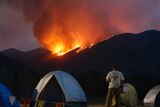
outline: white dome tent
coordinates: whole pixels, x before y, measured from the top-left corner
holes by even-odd
[[[146,95],[144,99],[144,105],[147,106],[151,106],[155,105],[155,102],[159,92],[160,92],[160,85],[158,85],[154,87],[150,90],[149,91]]]
[[[69,74],[65,72],[58,70],[57,71],[53,71],[45,75],[40,81],[35,89],[34,93],[33,94],[32,98],[34,101],[39,100],[45,101],[44,107],[52,106],[53,107],[55,106],[55,103],[65,104],[66,106],[63,107],[71,107],[68,105],[81,105],[82,107],[86,107],[87,105],[87,101],[86,96],[83,90],[79,84],[76,80],[75,78],[74,78]],[[39,106],[38,105],[38,101],[31,105],[35,107]],[[47,103],[48,101],[48,105]]]
[[[125,105],[125,106],[132,107],[137,107],[138,105],[138,97],[137,92],[133,85],[129,84],[130,83],[125,83],[123,89],[123,93],[121,93],[121,103]],[[115,97],[114,97],[112,101],[112,105],[114,106],[116,104]]]

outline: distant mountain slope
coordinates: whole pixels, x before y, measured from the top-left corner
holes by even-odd
[[[155,30],[150,30],[138,34],[134,34],[128,33],[116,35],[93,46],[94,47],[84,49],[78,53],[77,54],[76,49],[62,56],[56,57],[57,56],[51,54],[51,52],[42,48],[38,48],[34,50],[27,52],[22,52],[14,49],[10,49],[0,52],[0,54],[7,56],[24,63],[27,65],[31,65],[34,68],[41,71],[48,72],[52,70],[61,69],[68,70],[68,71],[72,69],[78,72],[83,72],[91,70],[97,70],[101,72],[105,72],[108,71],[113,63],[117,63],[120,67],[126,74],[127,75],[133,75],[148,74],[152,73],[153,70],[155,74],[159,73],[158,69],[160,69],[160,41],[159,43],[160,37],[160,32]]]
[[[0,54],[10,57],[17,60],[24,60],[25,59],[24,54],[25,56],[25,52],[20,51],[13,48],[9,48],[11,49],[7,49],[5,50],[0,52]]]
[[[107,40],[101,42],[90,48],[88,48],[78,53],[75,52],[77,51],[73,51],[64,55],[65,56],[58,57],[54,57],[48,60],[45,64],[51,66],[51,69],[73,69],[77,71],[100,70],[98,71],[104,72],[110,69],[110,68],[113,63],[117,63],[123,71],[129,75],[136,75],[150,73],[154,70],[156,74],[155,70],[160,68],[160,56],[159,58],[160,50],[160,41],[159,43],[160,37],[160,31],[151,30],[138,34],[130,34],[128,33],[124,34],[116,35]]]
[[[39,80],[39,79],[41,76],[36,73],[36,71],[31,68],[30,68],[23,63],[10,57],[8,57],[4,55],[0,54],[0,82],[6,85],[14,94],[15,96],[16,94],[17,98],[30,97],[31,94],[34,88]]]
[[[127,75],[137,75],[142,74],[149,73],[154,70],[154,73],[160,73],[156,70],[160,68],[160,56],[159,58],[160,50],[160,32],[155,30],[150,30],[138,34],[134,34],[128,33],[116,35],[93,46],[94,47],[84,49],[78,53],[77,54],[76,49],[62,56],[56,57],[57,56],[51,54],[51,52],[47,50],[42,48],[38,48],[34,50],[27,52],[22,52],[14,49],[10,49],[0,52],[0,54],[7,56],[29,65],[29,64],[36,67],[36,69],[41,70],[41,71],[46,69],[48,70],[63,69],[68,70],[73,69],[77,71],[77,72],[81,72],[91,70],[98,70],[101,72],[105,72],[105,71],[110,69],[110,67],[113,63],[117,63],[120,67],[120,68],[124,70]]]
[[[18,52],[12,49],[11,51],[6,51],[0,52],[0,54],[3,54],[3,57],[9,57],[15,60],[8,60],[8,62],[15,62],[17,61],[21,63],[25,61],[24,65],[31,65],[26,69],[33,69],[27,75],[35,77],[29,81],[29,84],[32,84],[32,87],[36,85],[36,81],[39,81],[41,77],[47,73],[58,69],[66,71],[70,73],[76,77],[85,90],[88,95],[105,95],[106,89],[105,77],[107,73],[111,70],[111,65],[115,63],[119,65],[119,68],[123,73],[126,79],[126,81],[134,85],[140,97],[142,99],[149,89],[156,85],[160,84],[160,44],[160,31],[153,30],[149,30],[138,34],[127,33],[116,35],[108,39],[98,43],[90,48],[87,48],[77,53],[77,49],[73,50],[74,51],[69,52],[62,56],[56,56],[52,54],[47,50],[40,48],[27,52]],[[14,69],[18,68],[19,63]],[[4,60],[2,57],[2,63]]]
[[[5,55],[12,56],[16,55],[21,54],[21,55],[25,53],[24,52],[19,50],[13,49],[15,48],[9,48],[11,49],[7,49],[3,51],[0,52],[3,53]]]
[[[49,55],[50,53],[51,55],[51,52],[47,50],[42,48],[38,48],[27,52],[20,51],[13,48],[11,48],[0,52],[0,54],[4,55],[11,58],[26,64],[27,65],[31,65],[35,63],[36,62],[38,62],[38,60],[42,60],[44,56],[45,57]]]
[[[5,56],[0,54],[0,82],[4,83],[5,85],[11,89],[11,91],[13,91],[15,95],[19,96],[22,95],[27,94],[23,91],[26,91],[24,90],[25,86],[24,84],[26,80],[26,78],[25,77],[27,69],[26,68],[24,64],[18,61]]]

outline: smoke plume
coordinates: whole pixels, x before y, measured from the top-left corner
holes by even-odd
[[[61,51],[72,48],[76,46],[80,46],[84,47],[93,43],[93,44],[100,40],[110,36],[111,35],[126,32],[137,33],[145,30],[152,29],[160,29],[160,26],[158,22],[160,22],[160,4],[159,0],[6,0],[5,2],[9,5],[17,9],[21,9],[23,12],[27,21],[33,23],[33,29],[35,37],[37,38],[42,47],[45,47],[51,50],[56,50],[56,47],[53,47],[53,45],[56,45],[62,48],[61,49],[56,51]],[[57,42],[60,43],[61,44],[57,44]],[[63,48],[65,44],[65,49]]]

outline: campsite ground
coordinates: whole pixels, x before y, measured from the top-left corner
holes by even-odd
[[[105,98],[97,97],[92,98],[88,99],[88,107],[104,107],[105,103]],[[143,105],[141,101],[140,100],[140,105],[137,107],[144,107],[141,105]]]
[[[88,99],[88,107],[104,107],[105,103],[105,98],[99,98],[96,97]]]

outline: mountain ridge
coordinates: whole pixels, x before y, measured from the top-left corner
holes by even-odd
[[[40,48],[23,53],[21,57],[25,57],[28,61],[22,61],[25,59],[21,59],[15,58],[19,55],[9,56],[12,54],[6,54],[4,55],[2,51],[0,53],[7,57],[12,58],[21,62],[26,62],[24,63],[29,68],[23,70],[29,72],[28,77],[31,77],[27,84],[32,87],[36,86],[37,81],[47,73],[56,70],[63,70],[75,76],[82,86],[88,95],[93,96],[91,95],[99,94],[103,96],[105,92],[106,87],[105,78],[106,75],[111,69],[112,64],[116,63],[119,67],[119,70],[122,71],[126,79],[126,82],[128,82],[135,86],[140,97],[143,98],[147,91],[155,85],[158,85],[160,82],[159,77],[160,79],[160,71],[159,73],[160,65],[160,41],[159,43],[160,37],[160,31],[155,30],[151,30],[136,34],[126,33],[115,35],[106,40],[100,42],[89,48],[87,48],[77,53],[77,49],[71,51],[62,56],[56,56],[47,50]],[[17,64],[15,67],[20,68]],[[14,50],[15,54],[17,51]],[[30,91],[34,89],[30,89],[29,93]]]

